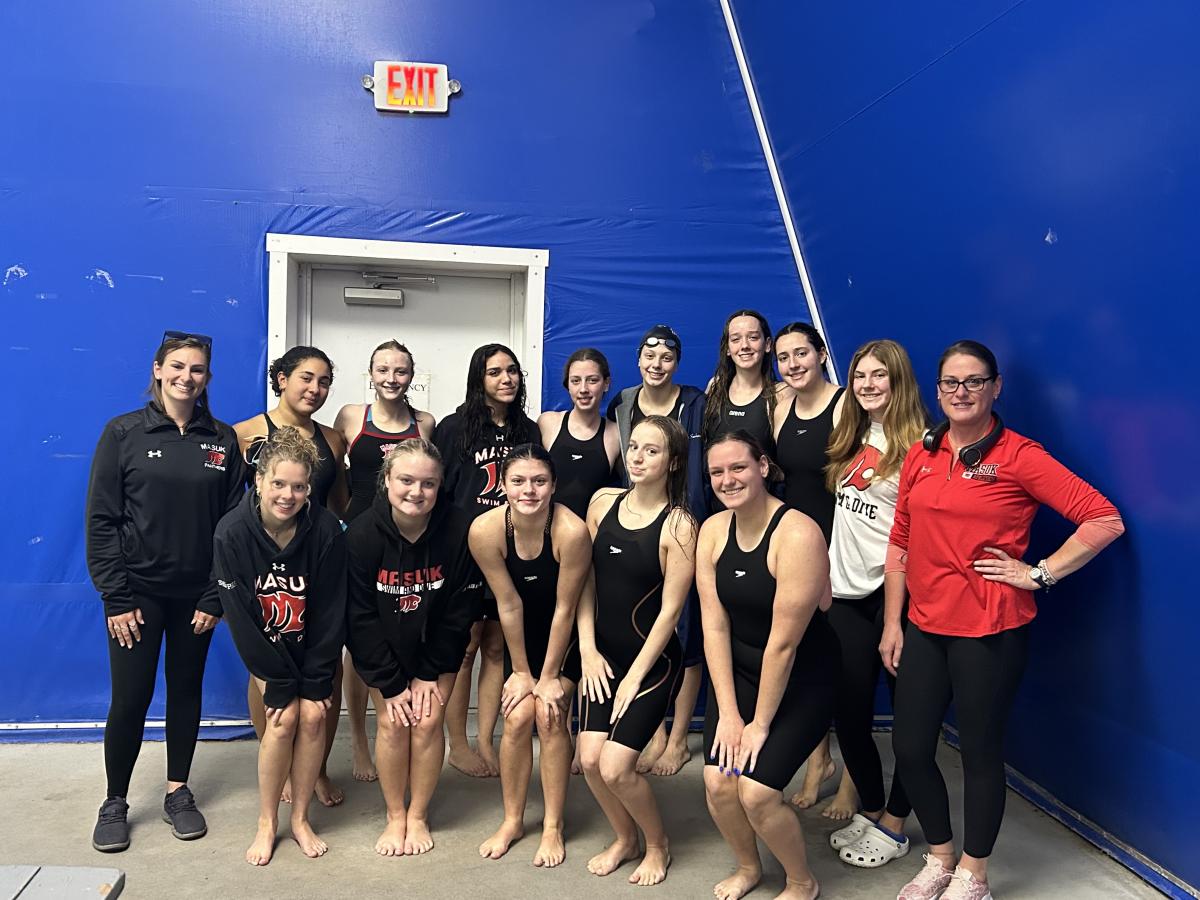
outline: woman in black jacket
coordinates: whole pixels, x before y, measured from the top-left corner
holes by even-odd
[[[340,523],[334,513],[309,501],[311,479],[321,460],[315,444],[295,427],[283,426],[266,439],[257,457],[256,493],[248,493],[238,507],[222,519],[215,532],[213,575],[219,590],[217,604],[201,603],[207,613],[225,616],[236,647],[262,694],[266,721],[261,741],[258,766],[260,803],[257,833],[245,856],[251,865],[267,865],[273,855],[278,825],[278,809],[285,782],[290,777],[293,788],[291,835],[307,857],[318,858],[329,849],[308,822],[308,810],[325,754],[326,717],[334,696],[334,676],[345,634],[346,550]]]
[[[127,789],[141,747],[146,713],[153,697],[159,653],[166,642],[167,717],[166,721],[167,777],[164,817],[176,837],[186,840],[202,837],[208,830],[187,783],[199,728],[203,672],[215,619],[196,608],[202,594],[209,590],[213,533],[220,518],[237,504],[244,490],[244,466],[233,429],[211,417],[206,390],[210,380],[211,338],[168,330],[153,359],[148,405],[108,421],[97,445],[90,477],[86,513],[88,571],[103,601],[108,632],[112,695],[104,739],[107,792],[93,835],[93,847],[104,852],[118,852],[129,847]]]
[[[382,856],[417,855],[434,848],[428,822],[428,810],[444,760],[444,706],[451,694],[478,610],[482,580],[468,551],[467,518],[450,503],[437,503],[444,471],[438,448],[422,438],[400,441],[385,457],[380,471],[381,489],[370,510],[356,518],[348,531],[349,581],[347,642],[357,671],[369,687],[377,718],[376,764],[387,809],[387,823],[374,848]]]

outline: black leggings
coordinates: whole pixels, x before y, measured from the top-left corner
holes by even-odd
[[[146,623],[139,626],[141,638],[130,650],[108,636],[112,696],[104,737],[105,762],[109,796],[125,797],[142,742],[146,715],[154,693],[159,654],[165,633],[167,781],[187,782],[197,739],[201,712],[202,681],[212,631],[196,636],[191,622],[195,609],[195,601],[178,599],[162,600],[140,597],[136,599]]]
[[[883,624],[883,587],[862,599],[835,599],[826,616],[841,646],[842,665],[837,686],[835,715],[834,719],[839,746],[847,769],[859,795],[863,810],[874,811],[885,809],[885,793],[881,760],[872,735],[876,689],[882,664],[879,648]],[[886,795],[886,812],[903,820],[910,814],[911,808],[898,771],[894,775],[890,794]],[[894,707],[895,701],[895,679],[887,674],[887,683]]]
[[[927,840],[930,845],[949,843],[952,839],[947,790],[935,756],[944,715],[953,696],[964,775],[964,852],[979,859],[991,855],[1003,816],[1006,794],[1003,748],[1006,723],[1028,656],[1029,625],[983,637],[951,637],[925,633],[910,622],[905,635],[896,692],[893,745],[898,767]]]

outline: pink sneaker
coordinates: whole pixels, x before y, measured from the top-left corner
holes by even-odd
[[[951,883],[954,873],[946,870],[941,862],[931,854],[924,854],[925,866],[913,879],[900,890],[896,900],[937,900]]]
[[[993,900],[988,883],[979,881],[967,870],[959,866],[954,872],[950,885],[943,895],[942,900]]]

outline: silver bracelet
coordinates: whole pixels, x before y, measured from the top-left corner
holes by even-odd
[[[1037,567],[1041,574],[1044,586],[1050,587],[1056,584],[1058,580],[1051,574],[1048,568],[1046,560],[1042,559],[1038,564]]]

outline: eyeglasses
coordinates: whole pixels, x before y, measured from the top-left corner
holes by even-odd
[[[645,339],[643,346],[655,347],[656,346],[664,346],[669,349],[674,350],[678,348],[678,343],[675,339],[655,336],[652,336]]]
[[[996,375],[984,377],[980,376],[973,376],[960,380],[948,376],[937,379],[936,384],[941,393],[950,394],[957,392],[959,386],[963,386],[970,392],[981,392],[988,382],[995,380]]]
[[[161,344],[164,344],[169,341],[193,341],[210,348],[212,344],[212,338],[206,335],[173,330],[168,330],[164,332]]]

